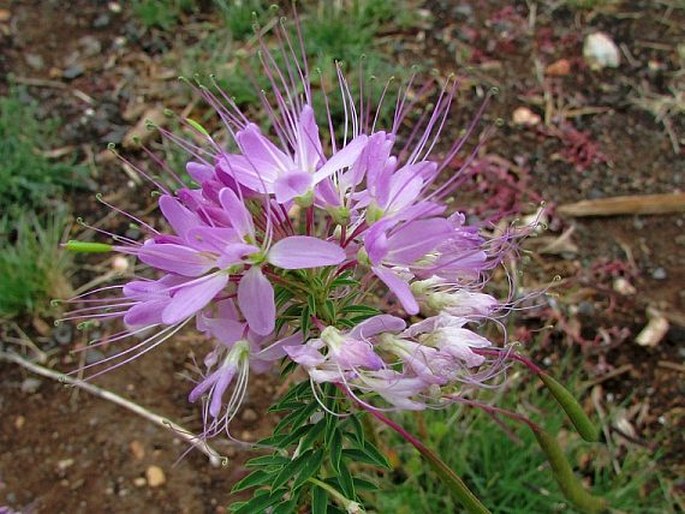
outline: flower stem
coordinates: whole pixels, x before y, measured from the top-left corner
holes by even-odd
[[[413,435],[401,426],[377,410],[370,408],[359,402],[352,396],[344,385],[340,384],[336,384],[344,393],[377,419],[398,433],[401,437],[414,446],[427,461],[440,478],[447,486],[456,499],[464,506],[469,513],[474,514],[490,514],[490,512],[471,491],[456,473],[429,448]]]

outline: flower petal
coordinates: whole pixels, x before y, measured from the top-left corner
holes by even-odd
[[[162,195],[159,200],[159,206],[162,213],[167,221],[171,226],[175,233],[185,239],[187,231],[194,227],[201,225],[198,217],[191,211],[181,204],[180,200],[168,195]]]
[[[276,313],[273,287],[269,281],[263,274],[259,266],[254,266],[245,272],[238,287],[237,295],[239,306],[251,330],[260,335],[268,335],[274,330]]]
[[[297,197],[305,195],[312,188],[312,176],[309,172],[296,171],[288,172],[280,176],[274,183],[273,189],[277,203],[284,203]]]
[[[366,339],[383,332],[399,332],[405,329],[406,325],[406,322],[400,318],[390,315],[383,314],[371,317],[355,326],[350,332],[349,334],[352,338],[359,339]]]
[[[138,250],[137,254],[140,260],[145,263],[158,269],[189,277],[194,277],[202,275],[214,267],[214,263],[211,258],[189,247],[175,244],[159,244],[151,243],[145,245]]]
[[[297,146],[295,149],[295,162],[299,169],[309,174],[315,171],[322,158],[323,153],[319,134],[319,130],[315,120],[314,111],[311,106],[305,105],[301,112],[297,128]]]
[[[364,135],[359,135],[346,146],[334,154],[319,170],[314,173],[313,178],[314,185],[318,183],[327,177],[342,169],[351,167],[360,155],[366,144],[368,137]]]
[[[411,315],[416,315],[419,311],[419,307],[417,302],[412,293],[408,284],[397,276],[393,271],[378,266],[371,269],[377,277],[386,284],[391,291],[396,295],[406,312]]]
[[[183,320],[193,315],[203,308],[225,287],[228,282],[228,275],[222,272],[218,272],[198,280],[191,281],[188,286],[182,286],[178,288],[167,305],[162,312],[162,322],[166,324],[171,325]]]
[[[345,252],[338,244],[307,236],[291,236],[277,241],[270,249],[267,256],[268,262],[275,266],[285,269],[301,269],[338,264],[345,260]]]
[[[227,213],[233,227],[243,240],[248,235],[254,238],[254,228],[251,214],[243,203],[238,197],[234,191],[229,188],[223,188],[219,194],[219,198],[222,206]]]

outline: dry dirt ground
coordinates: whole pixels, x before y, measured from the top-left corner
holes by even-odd
[[[470,191],[517,212],[529,212],[543,198],[548,205],[548,232],[530,241],[524,265],[529,289],[561,277],[542,306],[522,317],[516,335],[525,342],[541,327],[547,327],[536,339],[536,356],[551,366],[568,352],[578,353],[601,406],[624,405],[619,431],[639,444],[660,449],[663,462],[676,474],[683,469],[683,397],[685,238],[683,214],[644,215],[580,218],[559,214],[558,205],[631,193],[641,195],[682,191],[684,130],[682,112],[685,11],[673,2],[634,1],[594,10],[573,10],[565,3],[472,1],[433,1],[418,5],[429,18],[428,26],[387,32],[407,56],[419,56],[444,74],[467,69],[470,83],[500,89],[484,118],[489,122],[501,117],[504,123],[480,151],[484,178]],[[240,465],[249,454],[217,440],[217,449],[231,458],[226,469],[211,468],[202,454],[194,451],[177,461],[187,448],[177,436],[111,403],[47,379],[38,378],[15,365],[0,363],[0,502],[27,513],[223,513],[232,483],[244,473]],[[125,7],[120,13],[109,2],[80,0],[70,2],[21,0],[0,5],[0,90],[8,90],[7,72],[41,103],[44,114],[58,114],[64,122],[60,138],[97,172],[98,189],[138,213],[147,208],[145,191],[100,154],[109,140],[119,141],[159,103],[175,108],[176,74],[161,57],[182,50],[183,27],[175,40],[140,30]],[[193,355],[202,353],[203,342],[186,335],[168,342],[164,348],[98,379],[96,383],[193,429],[200,427],[198,409],[186,401]],[[77,368],[79,356],[69,352],[83,337],[63,326],[58,333],[36,319],[7,323],[2,330],[5,349],[35,353],[7,340],[29,339],[50,356],[45,364],[65,372]],[[254,380],[242,416],[234,426],[235,434],[251,441],[268,433],[270,424],[263,412],[278,390],[273,376]],[[584,36],[595,31],[606,31],[621,47],[621,65],[618,69],[589,70],[582,58]],[[652,346],[641,346],[634,341],[651,316],[664,316],[671,328]],[[70,197],[74,212],[95,223],[104,213],[90,193]],[[475,87],[470,89],[455,121],[454,133],[476,112]],[[522,106],[542,118],[535,126],[516,125],[511,115]],[[155,488],[148,474],[153,465],[164,472],[165,482]],[[89,279],[109,266],[86,262],[94,272],[76,278]],[[680,104],[663,113],[657,109],[675,98]]]

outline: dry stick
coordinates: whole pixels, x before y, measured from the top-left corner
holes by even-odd
[[[643,214],[661,214],[685,212],[685,193],[674,193],[670,194],[638,195],[622,196],[592,200],[586,200],[574,203],[557,206],[557,213],[563,215],[574,217],[603,216]]]
[[[107,390],[89,383],[78,380],[59,372],[44,367],[27,360],[16,354],[8,352],[0,352],[0,359],[17,364],[38,375],[80,388],[100,398],[110,401],[127,409],[147,419],[160,426],[170,429],[187,442],[207,456],[211,465],[217,467],[222,464],[226,459],[204,441],[183,427],[120,396]]]

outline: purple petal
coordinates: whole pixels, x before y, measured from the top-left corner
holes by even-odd
[[[197,251],[186,246],[171,244],[156,244],[152,243],[145,245],[138,250],[138,257],[143,262],[158,269],[189,277],[195,277],[205,273],[214,267],[214,263],[211,258]]]
[[[223,188],[219,194],[219,198],[222,206],[226,211],[230,220],[232,225],[243,239],[247,236],[254,237],[254,228],[251,214],[243,203],[238,197],[234,191],[229,188]]]
[[[262,349],[255,356],[257,359],[270,362],[281,358],[285,356],[287,352],[286,352],[285,347],[290,346],[296,346],[303,343],[302,332],[296,332],[296,333],[281,339]]]
[[[199,184],[203,184],[214,177],[214,167],[196,162],[191,161],[186,164],[186,170],[192,179]]]
[[[351,330],[349,334],[352,338],[359,339],[366,339],[374,336],[380,333],[387,332],[399,332],[405,329],[406,325],[406,322],[400,318],[386,314],[374,316],[360,323]]]
[[[278,176],[278,170],[269,163],[252,158],[248,159],[241,155],[235,155],[225,154],[219,158],[217,165],[217,177],[227,186],[235,190],[236,188],[231,186],[236,183],[253,191],[270,192],[273,182]]]
[[[224,393],[234,378],[236,371],[236,367],[232,365],[227,367],[217,370],[218,376],[213,389],[211,392],[211,397],[209,409],[210,415],[217,419],[222,407],[222,398]]]
[[[243,276],[238,287],[237,296],[239,306],[251,330],[260,335],[268,335],[274,330],[276,313],[273,287],[269,281],[263,274],[259,266],[252,266]]]
[[[438,245],[443,242],[453,231],[450,223],[446,220],[439,218],[435,219],[419,220],[405,224],[388,238],[388,245],[390,249],[385,260],[396,264],[410,264],[429,253]]]
[[[278,203],[284,203],[297,197],[305,194],[312,188],[312,176],[309,172],[293,171],[282,175],[274,182],[273,189],[276,199]]]
[[[320,365],[325,361],[325,357],[315,348],[309,344],[286,346],[283,348],[286,354],[295,362],[306,367],[314,367]]]
[[[306,236],[291,236],[280,240],[273,245],[270,249],[267,257],[270,264],[285,269],[301,269],[338,264],[345,260],[345,252],[338,244],[322,240],[314,237]]]
[[[184,238],[188,230],[199,225],[200,221],[196,215],[180,203],[177,199],[167,195],[162,195],[159,200],[159,206],[162,213],[167,221],[171,226],[175,233]]]
[[[189,243],[199,250],[208,251],[215,253],[221,253],[226,246],[239,241],[236,230],[232,228],[218,227],[198,227],[188,230],[187,237]]]
[[[225,287],[228,282],[228,275],[223,272],[218,272],[199,280],[191,281],[190,285],[179,287],[176,291],[171,300],[167,305],[162,312],[162,320],[164,324],[172,325],[189,317],[203,308]]]
[[[239,243],[234,243],[229,245],[222,250],[221,255],[217,261],[217,267],[223,269],[234,264],[238,264],[242,262],[245,257],[251,254],[259,252],[260,248],[254,245]]]
[[[169,298],[162,300],[148,301],[135,305],[128,310],[124,316],[124,323],[128,326],[145,326],[158,324],[162,322],[161,313],[163,309],[168,303]]]
[[[300,169],[309,173],[313,172],[316,168],[321,160],[323,153],[319,134],[319,130],[315,120],[314,111],[311,106],[305,105],[301,112],[298,125],[297,146],[295,149],[295,162]]]
[[[216,381],[218,377],[220,370],[212,373],[196,385],[191,391],[188,398],[189,402],[193,403],[199,399],[205,392],[207,392]]]
[[[318,183],[327,177],[342,169],[351,167],[360,155],[366,144],[368,137],[364,135],[359,135],[346,146],[334,154],[319,170],[314,173],[313,178],[314,185]]]
[[[411,315],[416,315],[419,311],[419,307],[412,293],[408,284],[397,276],[393,271],[378,266],[371,269],[377,277],[386,284],[387,287],[396,295],[406,312]]]
[[[377,265],[381,263],[388,253],[388,241],[386,233],[389,222],[385,220],[375,223],[366,233],[364,237],[364,247],[371,262],[375,265]]]

